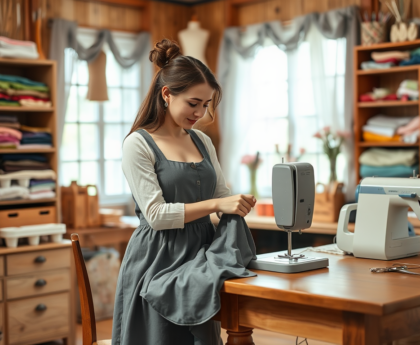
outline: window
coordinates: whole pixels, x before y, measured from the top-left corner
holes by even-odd
[[[345,39],[333,40],[322,38],[321,43],[308,38],[294,52],[284,52],[269,41],[257,54],[250,63],[237,56],[233,60],[237,70],[232,73],[240,73],[245,70],[249,71],[246,90],[241,90],[243,94],[235,104],[239,109],[238,121],[248,123],[245,135],[240,138],[241,143],[238,148],[242,155],[259,152],[263,162],[257,172],[257,186],[260,197],[271,197],[272,180],[271,182],[272,166],[282,162],[283,156],[287,162],[287,151],[291,144],[291,157],[310,163],[314,166],[316,182],[327,183],[329,178],[329,161],[322,149],[321,141],[312,136],[320,129],[331,124],[330,117],[344,118]],[[242,164],[237,171],[237,178],[232,187],[234,192],[245,193],[249,191],[249,170]],[[339,155],[337,163],[338,180],[343,180],[345,161],[343,156]]]
[[[104,49],[107,58],[106,71],[109,101],[99,102],[86,100],[88,79],[87,62],[78,60],[74,65],[66,114],[62,143],[60,150],[61,167],[60,180],[62,185],[69,185],[72,180],[76,180],[81,185],[93,184],[98,186],[101,204],[115,204],[127,202],[131,192],[126,182],[121,168],[122,146],[123,140],[129,131],[138,111],[144,90],[148,88],[148,84],[144,85],[144,74],[149,73],[144,69],[152,67],[139,63],[128,69],[124,69],[118,64],[109,48],[105,44]],[[135,39],[134,35],[113,33],[114,38],[120,49],[127,52],[132,47]],[[95,37],[95,31],[82,30],[78,35],[79,41],[86,46],[91,45]]]

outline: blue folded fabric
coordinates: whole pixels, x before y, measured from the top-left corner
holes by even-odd
[[[11,75],[4,75],[0,74],[0,81],[15,82],[30,86],[47,86],[45,83],[33,81],[29,79],[23,77]]]
[[[420,64],[420,55],[412,55],[410,59],[408,60],[403,60],[400,62],[400,66],[406,66]]]
[[[27,160],[31,160],[41,162],[47,162],[47,157],[37,154],[4,154],[0,156],[0,160],[7,161],[14,161]]]
[[[360,165],[360,176],[364,178],[365,177],[370,177],[374,176],[381,177],[408,177],[413,176],[413,170],[415,171],[415,175],[419,173],[419,166],[417,165],[410,166],[398,165],[383,167],[372,166],[364,165]]]

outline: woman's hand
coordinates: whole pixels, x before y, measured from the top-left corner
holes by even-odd
[[[253,195],[245,194],[238,194],[240,195],[235,195],[228,197],[217,199],[217,212],[220,212],[228,214],[236,214],[244,217],[250,212],[252,207],[254,207],[256,203],[256,199]]]

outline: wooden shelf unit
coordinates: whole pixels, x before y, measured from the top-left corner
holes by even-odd
[[[355,160],[354,164],[356,171],[356,183],[358,184],[361,178],[360,171],[359,156],[366,150],[373,147],[402,148],[416,148],[420,149],[419,143],[410,144],[401,142],[367,142],[363,141],[362,132],[362,128],[367,122],[369,118],[379,114],[391,116],[419,116],[420,112],[420,103],[418,100],[412,101],[399,101],[359,102],[359,96],[365,93],[372,92],[373,88],[384,87],[389,88],[393,93],[396,92],[401,82],[406,79],[411,79],[420,81],[420,65],[402,66],[397,66],[386,69],[361,70],[361,63],[365,61],[371,61],[371,52],[381,52],[397,50],[402,51],[412,50],[420,47],[420,39],[415,41],[395,43],[385,43],[368,46],[358,46],[354,48],[354,121],[355,143]]]
[[[28,78],[32,80],[46,83],[49,87],[50,91],[50,98],[52,103],[52,107],[45,108],[41,107],[13,107],[0,106],[0,114],[15,114],[18,118],[20,123],[26,125],[36,127],[45,127],[51,129],[53,148],[27,149],[0,149],[0,155],[5,154],[26,154],[30,153],[41,154],[46,156],[51,167],[57,174],[58,170],[58,162],[57,137],[56,125],[57,121],[56,107],[56,62],[49,60],[10,59],[0,58],[0,74],[11,75],[16,75]],[[17,208],[26,207],[30,205],[34,207],[38,204],[46,204],[56,207],[56,222],[60,222],[60,204],[59,189],[57,186],[56,191],[56,198],[33,200],[26,199],[6,201],[0,201],[0,211],[4,209],[10,209],[13,205]]]

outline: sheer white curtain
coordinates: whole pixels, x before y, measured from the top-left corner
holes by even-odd
[[[327,158],[322,152],[321,142],[312,136],[318,129],[328,125],[336,129],[343,129],[345,125],[344,116],[344,82],[346,47],[346,39],[331,40],[324,38],[313,25],[304,41],[293,51],[285,53],[267,39],[265,46],[260,49],[254,58],[244,59],[235,53],[231,57],[230,71],[224,91],[223,116],[221,120],[222,135],[220,157],[224,174],[234,193],[245,193],[249,191],[249,173],[246,167],[240,164],[241,157],[246,154],[254,154],[259,151],[263,162],[258,171],[257,184],[260,197],[271,197],[271,169],[274,164],[281,162],[281,157],[285,156],[290,143],[292,149],[291,156],[310,163],[315,167],[316,182],[327,182],[329,177],[329,166]],[[338,159],[338,178],[347,183],[348,179],[347,166],[348,159],[341,154]],[[244,32],[243,39],[251,39],[254,32]],[[280,154],[275,153],[278,146]]]

